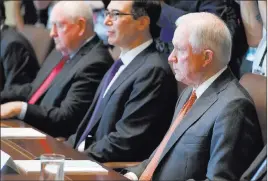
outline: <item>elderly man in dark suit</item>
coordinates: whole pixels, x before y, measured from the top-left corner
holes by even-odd
[[[148,156],[160,142],[170,123],[170,121],[175,104],[176,94],[176,83],[167,61],[161,58],[155,47],[153,39],[159,35],[159,29],[156,25],[161,9],[159,1],[111,1],[107,9],[105,23],[108,28],[108,39],[109,43],[120,47],[122,52],[119,58],[105,76],[98,89],[92,105],[79,127],[75,135],[71,136],[68,141],[73,147],[87,154],[92,158],[100,162],[119,161],[139,161]]]
[[[82,1],[78,2],[74,1],[61,1],[52,9],[51,18],[53,26],[51,30],[51,37],[53,37],[57,48],[50,54],[40,70],[36,78],[32,83],[21,86],[14,86],[7,90],[1,93],[1,98],[2,102],[13,101],[1,105],[1,119],[11,118],[17,116],[24,121],[53,136],[67,137],[74,133],[81,120],[92,102],[94,95],[101,80],[113,61],[108,51],[98,39],[93,30],[92,13],[88,4]]]
[[[169,61],[173,66],[177,80],[189,85],[178,100],[176,109],[171,126],[160,144],[150,157],[139,165],[128,169],[130,171],[124,175],[133,180],[176,180],[186,180],[190,179],[199,180],[238,180],[243,173],[262,148],[262,142],[261,133],[254,105],[249,95],[238,82],[227,66],[230,59],[232,46],[231,35],[225,23],[216,16],[209,13],[191,13],[180,17],[177,21],[177,28],[173,39],[174,49],[169,57]]]
[[[0,27],[1,39],[0,44],[1,42],[0,48],[1,52],[0,53],[0,91],[14,84],[20,84],[28,83],[33,81],[39,69],[39,65],[34,51],[32,47],[25,37],[19,33],[13,28],[9,26],[5,25],[5,18],[6,20],[5,11],[5,7],[3,1],[0,1]]]

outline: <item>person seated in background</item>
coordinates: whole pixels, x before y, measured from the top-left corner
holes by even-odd
[[[49,5],[51,2],[51,0],[42,1],[38,0],[39,1],[35,2],[37,0],[18,0],[13,2],[14,4],[13,6],[14,16],[16,24],[16,28],[21,31],[24,27],[24,25],[41,25],[45,27],[46,27],[48,19],[48,11]]]
[[[105,10],[104,5],[105,4],[101,1],[85,1],[90,4],[93,11],[94,27],[95,27],[94,30],[99,37],[104,43],[105,45],[109,45],[108,44],[107,28],[104,24],[105,15],[104,17]]]
[[[173,110],[175,106],[176,94],[176,82],[167,61],[161,58],[155,47],[153,39],[159,35],[159,28],[156,24],[161,11],[161,7],[159,1],[145,1],[136,0],[132,1],[111,1],[107,9],[104,23],[108,28],[108,40],[109,44],[121,47],[121,52],[120,59],[116,60],[114,64],[104,77],[95,96],[94,101],[92,105],[83,119],[76,133],[70,137],[66,143],[72,145],[74,149],[77,149],[92,158],[100,162],[121,161],[140,161],[149,156],[149,155],[159,143],[170,124]]]
[[[175,22],[180,16],[193,12],[208,12],[213,13],[219,16],[221,15],[225,8],[225,3],[221,0],[208,0],[204,1],[196,0],[191,1],[177,0],[160,0],[162,8],[161,14],[158,23],[161,28],[160,39],[160,41],[158,47],[160,51],[165,53],[168,56],[171,52],[173,48],[172,41],[171,43],[176,27]]]
[[[234,44],[232,52],[231,59],[229,63],[230,68],[237,78],[239,75],[239,69],[241,60],[240,60],[246,51],[247,45],[244,31],[242,26],[239,22],[240,18],[239,8],[236,3],[232,0],[193,0],[189,1],[185,0],[161,0],[162,10],[160,18],[158,22],[161,28],[160,38],[157,44],[158,49],[163,52],[167,58],[173,48],[171,41],[173,37],[175,29],[176,29],[175,22],[180,16],[190,13],[197,12],[207,12],[212,13],[224,20],[231,32],[233,44]]]
[[[39,65],[34,51],[32,47],[25,37],[13,28],[5,24],[6,15],[5,14],[5,7],[3,1],[0,1],[0,20],[1,44],[0,48],[1,52],[0,57],[0,91],[14,84],[19,84],[17,85],[28,83],[33,81],[39,69]]]
[[[255,108],[252,99],[246,91],[239,83],[227,66],[230,60],[231,55],[232,41],[230,32],[224,22],[216,16],[210,13],[201,12],[203,13],[191,13],[180,17],[176,22],[177,26],[173,39],[174,48],[169,57],[169,61],[174,69],[177,81],[181,81],[189,86],[182,94],[178,100],[177,105],[172,124],[161,143],[148,159],[144,161],[136,167],[125,169],[129,172],[124,175],[132,180],[166,180],[186,180],[190,179],[199,180],[238,180],[242,174],[263,147],[261,133]]]
[[[21,85],[23,86],[13,86],[1,93],[1,100],[3,104],[1,106],[1,119],[8,119],[16,116],[27,123],[53,136],[67,137],[74,133],[81,120],[84,116],[92,101],[97,88],[104,75],[109,68],[113,61],[108,51],[95,34],[92,19],[92,12],[87,4],[83,1],[60,1],[54,7],[52,11],[51,18],[53,26],[50,35],[54,40],[57,48],[51,52],[32,83]]]
[[[249,72],[266,76],[267,74],[266,68],[267,58],[266,59],[267,53],[267,28],[266,30],[267,25],[266,20],[267,22],[267,1],[262,1],[237,1],[240,5],[241,11],[241,15],[245,28],[247,40],[249,47],[248,51],[245,56],[240,69],[241,71],[240,76],[242,77],[243,74]]]

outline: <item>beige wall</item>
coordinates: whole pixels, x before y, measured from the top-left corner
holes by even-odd
[[[14,1],[5,1],[4,4],[5,4],[6,12],[6,21],[5,23],[9,25],[15,25],[15,23],[13,11],[13,5]]]

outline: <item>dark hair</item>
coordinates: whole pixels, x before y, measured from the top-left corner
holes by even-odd
[[[142,16],[148,16],[150,19],[150,32],[152,37],[155,38],[159,37],[160,33],[160,28],[157,24],[158,21],[161,13],[161,4],[159,0],[135,0],[133,1],[132,10],[133,18],[136,19]]]
[[[2,0],[0,0],[0,23],[3,24],[3,22],[4,22],[6,18],[5,11],[4,1]]]

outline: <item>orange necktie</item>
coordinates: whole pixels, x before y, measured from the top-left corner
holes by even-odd
[[[196,99],[196,95],[195,91],[193,91],[190,97],[183,107],[180,111],[176,119],[172,124],[169,129],[164,138],[158,147],[153,157],[140,177],[139,180],[146,181],[144,180],[148,181],[152,179],[152,176],[154,172],[158,165],[161,154],[162,156],[163,151],[171,136],[174,131],[181,121],[188,111],[192,106]]]
[[[35,104],[36,102],[46,90],[54,79],[62,69],[65,63],[69,58],[69,56],[64,56],[58,64],[53,68],[51,72],[44,81],[41,85],[31,97],[28,102],[30,104]]]

